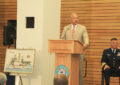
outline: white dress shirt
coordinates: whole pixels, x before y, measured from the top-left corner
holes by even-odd
[[[75,26],[75,30],[76,30],[77,26],[76,24]],[[73,31],[73,24],[71,24],[72,28]]]
[[[114,53],[116,53],[116,49],[112,49],[111,47],[112,52]],[[114,51],[115,52],[113,52],[113,51]]]

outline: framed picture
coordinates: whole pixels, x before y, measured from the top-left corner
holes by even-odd
[[[21,74],[26,74],[34,72],[33,71],[34,62],[35,58],[34,60],[35,56],[35,50],[33,49],[7,49],[6,52],[5,64],[4,68],[4,72],[7,72]]]

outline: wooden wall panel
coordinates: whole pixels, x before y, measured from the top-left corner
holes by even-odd
[[[89,47],[86,51],[86,52],[85,56],[88,62],[87,75],[86,79],[85,77],[84,80],[84,85],[100,85],[101,83],[101,62],[100,64],[101,59],[102,51],[107,48],[109,48],[110,39],[113,37],[117,37],[120,41],[120,1],[118,0],[110,0],[112,1],[104,0],[62,0],[61,3],[61,31],[59,32],[62,32],[64,26],[65,26],[70,23],[69,20],[70,14],[73,12],[78,13],[79,17],[79,23],[86,26],[87,27],[88,35],[89,33],[90,43]],[[111,78],[111,85],[118,85],[118,78]],[[120,45],[120,42],[119,43]]]
[[[4,63],[5,59],[6,48],[8,48],[8,46],[3,46],[3,26],[7,25],[7,20],[16,20],[17,10],[17,0],[0,0],[0,72],[3,72],[4,67]],[[12,45],[12,48],[14,48],[14,45]]]

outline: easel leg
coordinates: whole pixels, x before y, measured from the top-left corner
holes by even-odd
[[[15,83],[15,85],[19,85],[20,81],[20,76],[16,76]]]

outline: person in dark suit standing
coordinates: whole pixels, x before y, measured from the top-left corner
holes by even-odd
[[[7,79],[6,85],[15,85],[15,76],[11,76],[10,73],[6,73]]]
[[[106,85],[109,85],[110,79],[110,74],[113,73],[114,73],[120,76],[120,49],[118,49],[118,39],[116,38],[112,38],[110,43],[111,47],[109,49],[105,49],[103,52],[102,59],[101,60],[103,75],[104,73]]]

